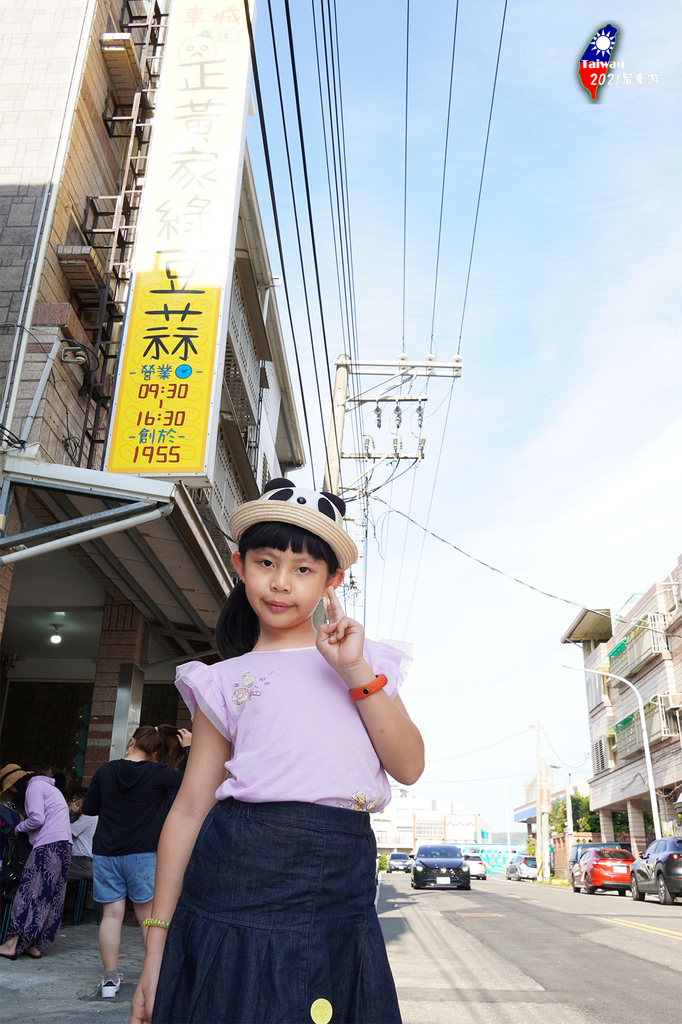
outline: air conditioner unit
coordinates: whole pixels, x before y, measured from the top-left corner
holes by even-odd
[[[666,706],[668,710],[674,710],[678,709],[682,710],[682,693],[670,693],[666,695]]]

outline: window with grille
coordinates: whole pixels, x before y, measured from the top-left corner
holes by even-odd
[[[608,746],[606,737],[600,737],[596,743],[592,745],[592,756],[594,773],[597,774],[604,772],[609,767],[608,752]]]
[[[417,822],[415,825],[415,834],[416,838],[422,838],[443,839],[443,821],[437,822]]]

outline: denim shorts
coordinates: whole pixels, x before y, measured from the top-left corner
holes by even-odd
[[[98,903],[111,903],[129,896],[133,903],[140,904],[153,900],[156,863],[156,853],[148,852],[112,857],[97,855],[93,856],[93,898]]]

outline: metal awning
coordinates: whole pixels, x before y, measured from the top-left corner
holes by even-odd
[[[3,479],[19,488],[18,495],[30,496],[32,509],[44,526],[0,539],[0,566],[77,544],[151,623],[153,632],[178,639],[189,655],[199,656],[190,641],[195,638],[215,650],[213,636],[219,612],[233,585],[227,569],[192,498],[183,484],[46,463],[29,455],[10,455],[5,461]]]
[[[603,642],[609,640],[612,635],[611,613],[609,609],[591,609],[583,608],[561,639],[561,643],[582,642],[588,640]]]

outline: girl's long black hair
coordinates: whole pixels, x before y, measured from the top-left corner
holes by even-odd
[[[281,551],[290,550],[297,554],[305,552],[313,559],[326,562],[330,577],[340,568],[336,556],[329,545],[318,536],[298,526],[277,522],[263,522],[254,525],[245,530],[239,542],[239,553],[244,559],[247,551],[266,547]],[[219,652],[224,659],[237,657],[252,651],[259,637],[259,621],[248,601],[243,582],[239,581],[230,594],[221,612],[216,629],[216,641]]]

